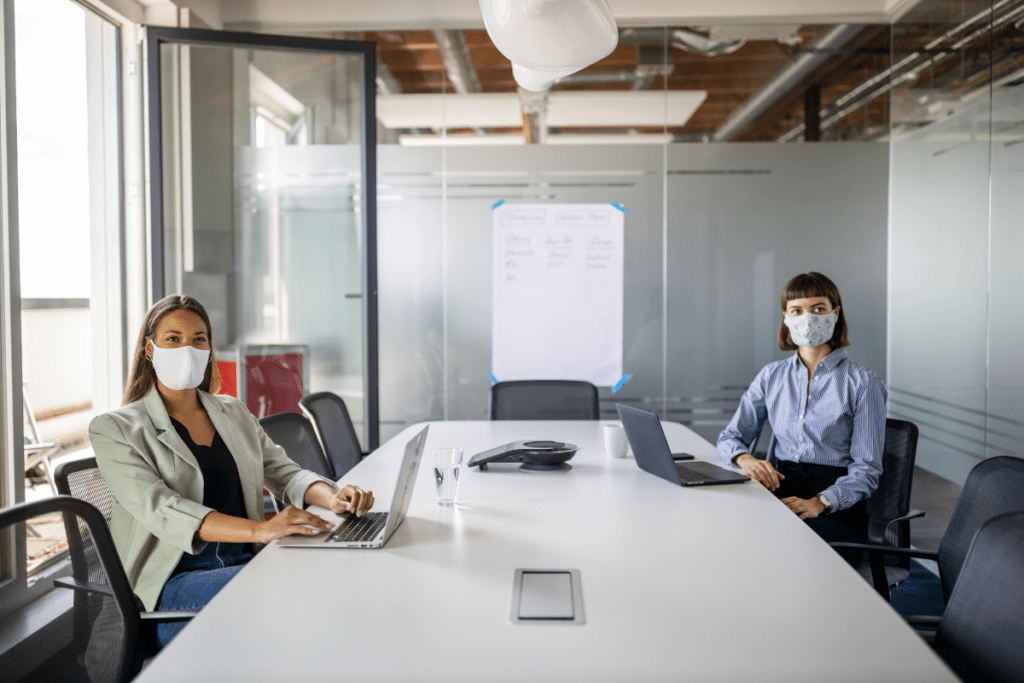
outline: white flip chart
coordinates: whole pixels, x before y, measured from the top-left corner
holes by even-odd
[[[493,270],[492,375],[499,381],[529,379],[569,379],[589,381],[599,386],[614,386],[622,377],[624,207],[616,204],[500,204],[493,211],[494,242]]]

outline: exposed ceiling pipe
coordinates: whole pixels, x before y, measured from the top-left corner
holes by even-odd
[[[711,39],[702,35],[681,29],[672,32],[672,46],[711,57],[730,54],[738,50],[746,44],[746,40],[741,39],[724,41]]]
[[[381,59],[378,57],[376,63],[376,85],[378,93],[387,95],[390,94],[401,94],[401,85],[393,75]]]
[[[667,60],[663,47],[651,45],[640,45],[637,64],[634,71],[635,77],[631,89],[635,91],[647,90],[657,76],[667,77],[674,71],[674,60]]]
[[[546,92],[529,91],[519,87],[518,91],[521,104],[523,121],[523,136],[526,144],[545,144],[547,140],[547,134],[548,130],[547,123],[548,97]]]
[[[435,29],[433,34],[442,58],[445,69],[456,93],[463,94],[481,92],[481,87],[463,34],[460,30],[444,29]],[[472,128],[479,134],[485,134],[490,132],[483,128]]]
[[[832,57],[834,52],[854,38],[864,27],[859,24],[838,24],[816,41],[807,52],[803,52],[792,61],[774,78],[731,114],[719,129],[712,135],[711,140],[715,142],[723,142],[731,139],[762,114],[773,106],[803,79],[823,63]]]
[[[1014,5],[1013,0],[1002,0],[973,16],[926,44],[922,51],[912,53],[883,71],[870,77],[820,111],[822,129],[832,126],[849,114],[904,83],[915,80],[921,71],[932,68],[958,54],[962,48],[987,34],[1013,21],[1024,10],[1024,6]],[[980,26],[951,45],[949,50],[936,54],[931,53],[943,43],[975,25]],[[797,138],[805,129],[804,124],[799,124],[777,138],[777,142],[788,142]],[[989,18],[990,13],[993,17],[986,23],[978,23]],[[1004,7],[1008,10],[1004,13],[998,14]]]
[[[457,30],[444,29],[432,31],[441,54],[446,71],[455,91],[460,94],[482,92],[469,52],[463,33]]]
[[[616,71],[589,71],[578,72],[562,78],[557,81],[557,84],[582,84],[603,83],[626,82],[633,82],[636,78],[636,74],[634,70],[618,70]]]
[[[620,30],[620,42],[651,46],[663,46],[669,44],[675,48],[710,56],[718,56],[734,52],[745,44],[746,40],[715,40],[686,29],[674,29],[669,31],[657,28],[626,28]]]

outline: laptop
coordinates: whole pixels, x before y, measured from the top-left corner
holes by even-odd
[[[658,416],[652,413],[619,404],[615,404],[638,466],[645,471],[673,483],[684,486],[696,486],[741,483],[751,478],[732,470],[704,461],[691,461],[684,464],[674,461]]]
[[[408,442],[398,477],[390,512],[368,512],[361,519],[351,515],[344,519],[333,529],[314,536],[286,536],[279,541],[280,547],[376,548],[382,547],[405,518],[407,509],[413,492],[429,425]],[[329,509],[311,505],[308,510],[323,517],[334,515]]]

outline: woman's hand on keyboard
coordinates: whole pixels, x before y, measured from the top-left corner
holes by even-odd
[[[365,491],[355,486],[346,485],[335,493],[329,506],[332,511],[338,514],[349,512],[357,517],[361,517],[374,505],[374,497],[372,491]]]
[[[289,506],[269,520],[257,524],[256,542],[265,544],[275,539],[292,535],[313,535],[330,530],[335,526],[315,514],[295,507]]]

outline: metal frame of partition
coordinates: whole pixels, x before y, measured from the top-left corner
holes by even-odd
[[[377,265],[376,232],[376,125],[375,104],[376,82],[376,45],[369,42],[333,40],[211,30],[150,27],[146,30],[147,86],[146,98],[148,127],[151,289],[152,300],[156,301],[164,296],[165,267],[163,249],[164,242],[163,163],[160,74],[160,46],[165,43],[207,46],[349,54],[362,55],[362,114],[361,129],[363,144],[361,205],[364,215],[363,233],[364,255],[363,272],[365,376],[367,435],[367,449],[373,451],[379,444]]]

